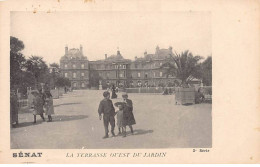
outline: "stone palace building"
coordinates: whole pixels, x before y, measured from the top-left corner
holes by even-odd
[[[105,54],[104,60],[90,61],[83,53],[83,49],[81,45],[79,49],[71,48],[73,49],[68,49],[68,46],[65,47],[65,55],[61,57],[60,62],[61,75],[68,78],[71,82],[72,89],[85,89],[90,87],[90,77],[99,77],[100,81],[104,88],[108,86],[114,85],[120,87],[133,87],[156,86],[166,86],[173,85],[180,82],[180,80],[173,76],[166,77],[164,73],[164,69],[160,68],[162,64],[167,62],[167,58],[172,54],[172,46],[167,49],[161,49],[157,46],[154,54],[148,54],[146,51],[142,57],[135,57],[135,60],[125,59],[121,54],[119,49],[115,55],[108,56]]]

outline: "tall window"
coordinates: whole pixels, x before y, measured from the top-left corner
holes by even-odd
[[[81,74],[82,78],[84,75],[83,71]]]
[[[138,76],[140,79],[141,76],[140,72],[138,72]]]
[[[121,72],[119,76],[120,76],[121,79],[123,76],[123,74]]]
[[[73,64],[73,68],[76,68],[76,64]]]
[[[156,77],[156,73],[154,71],[153,75],[154,73],[154,77]]]
[[[110,75],[109,71],[108,73],[107,71],[107,77],[111,76]]]
[[[126,71],[124,71],[124,77],[126,77]]]
[[[63,66],[66,68],[69,66],[66,64]]]
[[[160,77],[162,77],[162,72],[160,72]]]
[[[148,73],[145,73],[145,78],[148,78]]]
[[[123,69],[126,69],[126,65],[123,65]]]
[[[82,81],[81,87],[84,88],[85,87],[85,83],[83,82]]]
[[[73,76],[73,78],[76,78],[76,73],[74,71]]]
[[[85,65],[83,64],[81,64],[81,68],[84,69],[85,67]]]
[[[68,77],[68,73],[65,73],[64,76],[67,77]]]
[[[77,87],[77,83],[75,81],[73,84],[73,87]]]

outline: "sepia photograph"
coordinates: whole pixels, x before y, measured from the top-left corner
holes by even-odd
[[[10,149],[132,149],[199,148],[212,148],[212,60],[214,56],[212,55],[211,12],[182,11],[170,12],[131,12],[127,11],[101,12],[48,12],[10,11]]]
[[[256,0],[245,1],[241,0],[220,1],[212,0],[194,0],[184,1],[168,0],[164,1],[152,0],[5,0],[0,2],[0,76],[1,80],[0,93],[0,132],[2,136],[0,144],[0,164],[171,164],[259,164],[260,160],[260,98],[259,93],[260,77],[260,38],[259,34],[260,16],[260,2]]]

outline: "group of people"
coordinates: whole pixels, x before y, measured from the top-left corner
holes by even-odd
[[[33,96],[32,104],[31,106],[31,110],[33,110],[34,120],[33,124],[34,123],[36,123],[36,116],[39,114],[43,121],[45,121],[44,114],[48,116],[48,121],[46,122],[52,122],[52,115],[54,114],[53,99],[51,94],[49,90],[42,91],[42,89],[38,89],[38,91],[32,91],[31,93]]]
[[[108,88],[107,89],[108,92],[111,90],[112,94],[111,99],[113,99],[117,98],[117,94],[116,94],[118,91],[118,87],[115,87],[115,85],[112,85],[111,89]]]
[[[45,86],[44,90],[43,92],[42,88],[38,88],[38,90],[33,90],[30,92],[32,96],[32,98],[29,106],[29,110],[32,111],[34,119],[33,123],[36,123],[36,116],[39,114],[43,121],[45,121],[44,114],[48,117],[48,121],[46,122],[52,122],[52,116],[54,113],[53,99],[49,89]],[[16,127],[13,125],[18,125],[18,112],[19,108],[17,95],[14,90],[11,90],[10,93],[10,122],[12,127]]]
[[[136,124],[136,122],[133,113],[133,105],[132,100],[128,99],[128,97],[127,93],[123,93],[122,95],[123,101],[121,102],[116,102],[115,105],[118,109],[116,112],[112,101],[110,98],[110,93],[106,90],[103,94],[104,99],[100,102],[98,110],[99,118],[101,120],[103,114],[103,121],[105,130],[105,134],[104,139],[109,137],[108,133],[109,133],[108,127],[110,123],[111,129],[111,133],[114,138],[115,136],[114,130],[115,128],[115,116],[117,116],[118,135],[123,135],[121,136],[126,137],[126,128],[128,125],[130,129],[132,134],[134,134],[134,131],[132,125]]]

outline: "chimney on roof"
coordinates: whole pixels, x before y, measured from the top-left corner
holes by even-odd
[[[156,54],[160,53],[159,52],[159,46],[157,44],[156,50]]]
[[[117,54],[118,55],[120,55],[120,51],[118,49]]]
[[[80,47],[80,51],[83,55],[83,48],[81,44]]]
[[[107,59],[107,54],[105,54],[105,59]]]
[[[68,54],[68,45],[66,45],[65,48],[65,54]]]

